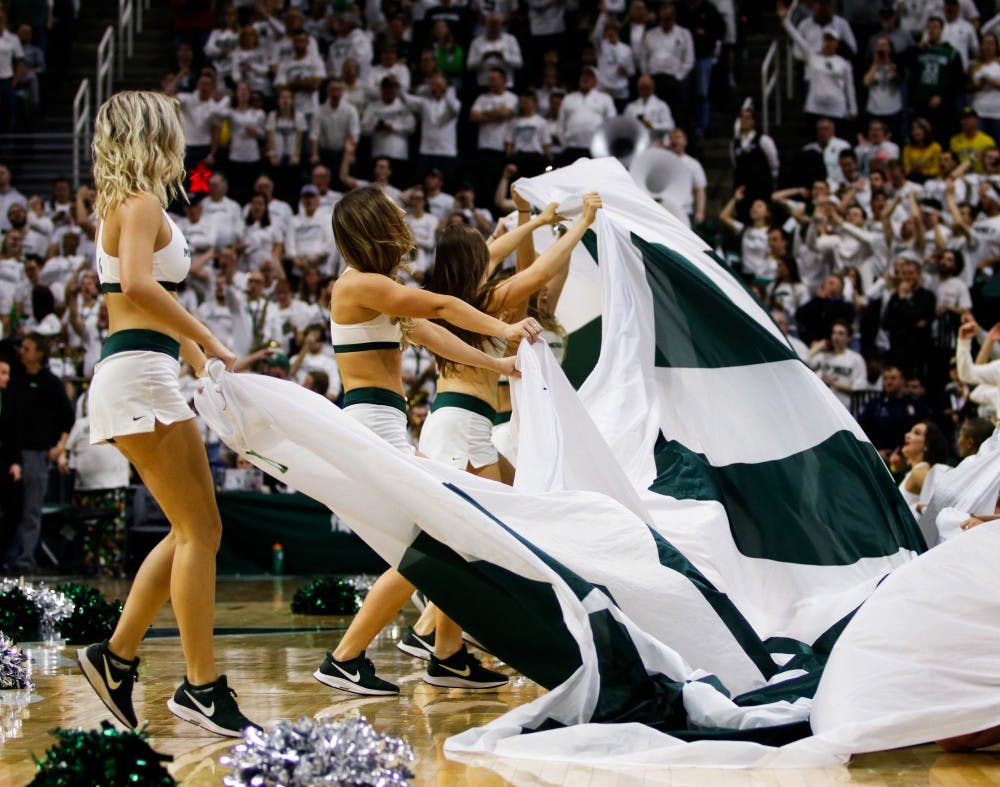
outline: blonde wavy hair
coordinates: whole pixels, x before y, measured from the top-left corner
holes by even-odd
[[[97,193],[95,209],[98,218],[105,218],[133,195],[143,192],[154,194],[165,208],[173,198],[183,193],[185,139],[181,123],[179,101],[163,94],[149,91],[122,91],[111,96],[98,110],[92,147],[94,181]]]

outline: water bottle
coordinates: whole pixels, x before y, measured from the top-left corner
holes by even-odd
[[[275,543],[272,548],[272,573],[276,576],[281,576],[283,573],[283,563],[284,557],[283,548],[281,543]]]

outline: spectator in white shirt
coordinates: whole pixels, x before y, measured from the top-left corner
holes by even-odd
[[[313,372],[324,372],[329,379],[329,387],[327,394],[330,398],[335,399],[339,396],[342,386],[336,359],[331,346],[325,339],[325,329],[323,324],[315,324],[307,327],[304,332],[302,347],[300,353],[291,359],[290,375],[301,384],[305,384],[305,378]]]
[[[224,7],[222,14],[222,23],[219,27],[212,30],[204,46],[204,53],[216,70],[218,77],[218,89],[224,89],[223,79],[231,74],[232,64],[232,54],[236,49],[239,43],[239,35],[238,14],[236,8],[231,4]]]
[[[853,55],[857,53],[857,43],[849,23],[842,17],[833,13],[831,0],[814,0],[812,14],[800,22],[796,28],[801,37],[795,40],[794,58],[805,61],[807,51],[819,54],[822,50],[824,33],[830,31],[835,32],[838,40]],[[778,5],[779,15],[784,13],[786,9],[783,2]]]
[[[392,164],[387,157],[381,156],[375,157],[372,163],[372,181],[356,178],[350,174],[350,169],[355,161],[355,150],[352,145],[346,149],[343,157],[339,174],[340,181],[349,189],[353,189],[371,184],[378,187],[388,196],[402,206],[401,191],[391,184],[390,180],[393,176]]]
[[[267,48],[261,44],[259,34],[254,26],[248,25],[240,31],[238,48],[231,54],[231,79],[236,83],[243,81],[247,82],[251,90],[260,94],[263,98],[268,99],[273,96],[270,65],[271,61]]]
[[[857,107],[852,66],[848,61],[836,54],[840,40],[838,31],[831,27],[823,31],[821,53],[814,52],[798,30],[792,26],[787,14],[779,7],[782,24],[790,38],[804,51],[806,56],[805,77],[809,85],[804,108],[807,114],[834,118],[839,120],[854,119],[857,114]]]
[[[390,76],[395,79],[401,92],[406,93],[410,91],[410,85],[411,77],[409,69],[405,63],[399,62],[397,47],[393,44],[386,44],[381,50],[379,64],[371,67],[365,76],[365,82],[369,95],[373,97],[381,95],[383,81]]]
[[[508,87],[512,87],[515,72],[523,66],[523,60],[520,45],[514,36],[503,31],[503,20],[497,12],[486,14],[483,33],[472,39],[467,58],[467,68],[471,71],[477,72],[477,84],[482,87],[486,87],[488,83],[489,69],[496,67],[503,69],[507,75]]]
[[[360,140],[360,117],[356,108],[344,99],[344,84],[341,80],[334,78],[327,83],[326,93],[327,101],[318,108],[312,117],[309,135],[311,152],[310,163],[316,165],[321,163],[333,171],[339,170],[341,158],[348,142],[355,144]]]
[[[409,138],[415,129],[416,124],[412,113],[399,97],[400,84],[395,77],[390,75],[382,78],[379,91],[381,96],[366,107],[361,119],[361,131],[371,137],[371,152],[372,158],[382,157],[390,159],[394,171],[401,182],[408,182],[410,165],[408,149]]]
[[[850,144],[845,140],[835,136],[835,126],[832,120],[828,118],[820,118],[816,123],[816,140],[804,146],[803,150],[816,153],[821,156],[827,179],[831,184],[838,185],[844,180],[840,167],[839,158],[841,151],[850,148]]]
[[[560,61],[564,61],[568,52],[569,38],[566,34],[566,18],[567,2],[563,0],[527,0],[530,41],[529,52],[532,57],[532,69],[541,69],[546,52],[553,51],[559,53]]]
[[[454,201],[454,196],[443,191],[444,173],[439,169],[431,169],[425,176],[423,180],[424,193],[426,198],[428,211],[440,221],[452,208]]]
[[[326,75],[326,69],[318,53],[309,51],[310,39],[304,30],[300,29],[291,32],[292,50],[290,56],[284,57],[279,61],[274,80],[276,88],[286,88],[292,91],[296,110],[300,112],[309,120],[318,105],[317,90]]]
[[[671,179],[666,196],[678,205],[693,223],[701,223],[705,218],[707,180],[702,164],[685,152],[688,142],[686,133],[678,127],[670,131],[668,149],[680,158],[683,167],[677,177]]]
[[[373,58],[372,40],[369,33],[359,28],[356,14],[352,11],[335,16],[336,35],[330,45],[327,56],[327,70],[330,77],[347,79],[343,71],[346,60],[353,60],[361,74],[369,68]]]
[[[517,96],[507,89],[506,71],[499,68],[491,68],[488,77],[488,90],[476,98],[470,110],[470,121],[479,126],[475,190],[481,195],[492,194],[505,160],[505,143],[509,123],[515,115],[519,104]]]
[[[601,88],[609,93],[614,100],[617,111],[622,113],[629,96],[629,80],[635,73],[635,61],[631,47],[620,40],[620,23],[612,17],[606,22],[602,39],[596,43],[598,80]]]
[[[11,185],[11,174],[7,165],[0,163],[0,230],[6,231],[10,229],[10,225],[7,219],[7,212],[11,204],[17,203],[27,207],[27,199],[23,194]]]
[[[420,137],[418,167],[419,173],[423,174],[432,169],[439,169],[450,177],[454,174],[457,162],[457,122],[461,109],[461,104],[456,96],[453,88],[449,86],[443,75],[439,73],[430,78],[429,93],[426,97],[404,93],[401,98],[406,106],[419,115],[421,132]]]
[[[330,169],[323,165],[317,165],[312,169],[310,177],[312,185],[316,187],[319,201],[319,210],[326,213],[330,217],[333,208],[343,195],[341,192],[331,189],[331,173]]]
[[[228,183],[225,176],[217,171],[209,179],[209,188],[208,197],[202,202],[202,207],[205,218],[212,222],[215,226],[217,238],[217,247],[232,246],[237,245],[241,239],[242,214],[239,204],[234,200],[228,197]]]
[[[308,326],[323,322],[323,315],[318,306],[304,303],[293,296],[292,288],[287,279],[278,279],[275,284],[270,318],[276,321],[280,335],[278,341],[281,342],[283,352],[288,354],[294,346],[300,346],[303,340],[303,333]]]
[[[236,85],[235,94],[236,104],[227,109],[225,114],[229,121],[230,135],[227,171],[231,184],[233,197],[242,204],[248,202],[253,193],[253,182],[264,167],[261,152],[261,142],[266,139],[266,116],[263,110],[251,105],[251,90],[248,82],[242,81]]]
[[[684,95],[682,87],[694,68],[694,44],[690,31],[676,24],[676,9],[672,3],[666,3],[659,8],[659,27],[648,29],[643,39],[640,63],[643,73],[652,75],[656,88],[656,94],[669,105],[675,117],[684,118]]]
[[[24,51],[20,39],[8,29],[7,11],[0,7],[0,132],[9,133],[13,132],[16,122],[16,95],[14,85],[20,81],[23,70]]]
[[[181,118],[185,136],[186,145],[184,166],[190,172],[203,160],[208,167],[214,166],[219,138],[219,114],[228,107],[228,101],[221,103],[215,99],[215,80],[210,76],[204,73],[199,79],[195,93],[182,93],[178,95],[181,111]]]
[[[267,137],[267,152],[277,195],[284,201],[291,202],[297,194],[299,185],[299,170],[303,139],[307,130],[307,123],[304,115],[295,108],[293,95],[290,89],[284,88],[279,91],[277,109],[269,113],[266,121]]]
[[[407,191],[407,203],[409,207],[406,220],[412,232],[417,251],[417,256],[408,266],[410,275],[416,283],[421,284],[425,279],[428,271],[433,263],[437,231],[439,220],[433,214],[426,211],[427,202],[425,193],[421,186],[417,186]]]
[[[890,139],[888,127],[884,121],[876,119],[869,122],[867,137],[858,134],[858,143],[855,147],[860,172],[867,177],[870,173],[872,161],[886,161],[900,158],[900,150],[897,144]]]
[[[554,162],[551,150],[551,138],[547,122],[536,113],[536,101],[534,92],[529,88],[519,96],[519,116],[509,123],[506,144],[507,157],[517,166],[519,176],[532,177],[541,173]]]
[[[638,98],[634,101],[626,105],[624,115],[636,119],[648,128],[655,141],[662,138],[674,128],[675,124],[669,106],[655,94],[655,84],[651,76],[645,74],[640,76],[636,82]]]
[[[306,267],[315,267],[324,275],[334,274],[334,252],[335,246],[330,217],[326,211],[319,211],[319,196],[317,188],[310,183],[301,188],[300,197],[301,201],[299,214],[292,217],[284,240],[284,251],[293,266],[295,277],[299,276]]]
[[[559,115],[560,139],[564,149],[560,160],[565,164],[571,163],[580,157],[589,155],[590,142],[594,134],[600,127],[604,121],[616,115],[614,103],[609,95],[597,89],[597,75],[594,67],[584,66],[579,77],[579,90],[566,96],[562,103]]]
[[[949,43],[958,53],[962,61],[963,70],[967,71],[972,60],[979,55],[979,42],[976,29],[971,22],[962,17],[959,0],[945,0],[943,7],[944,28],[941,37],[941,41]]]
[[[832,322],[830,338],[817,340],[810,348],[806,362],[819,376],[846,408],[850,408],[852,392],[865,389],[867,381],[867,369],[863,356],[847,347],[853,335],[853,329],[849,322],[837,319]]]

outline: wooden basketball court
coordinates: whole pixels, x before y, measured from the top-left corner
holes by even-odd
[[[854,758],[849,767],[836,769],[731,771],[694,769],[645,768],[611,772],[557,763],[528,767],[497,761],[492,768],[472,767],[444,759],[442,746],[449,735],[483,724],[545,691],[504,666],[512,681],[501,689],[477,692],[434,688],[420,681],[424,663],[404,655],[393,646],[416,615],[410,608],[378,639],[368,653],[384,676],[402,685],[400,697],[364,698],[329,689],[311,678],[327,650],[333,647],[349,618],[291,615],[292,594],[308,580],[296,579],[220,579],[216,626],[223,633],[215,640],[218,663],[239,695],[240,706],[249,717],[266,726],[303,715],[334,718],[358,709],[379,731],[407,737],[416,752],[415,785],[571,785],[577,787],[632,785],[706,785],[788,787],[853,784],[910,787],[929,785],[945,787],[1000,785],[1000,747],[973,754],[947,754],[932,744]],[[40,757],[53,741],[48,731],[56,726],[93,728],[111,717],[76,668],[74,647],[31,648],[36,686],[31,703],[20,709],[0,703],[0,785],[27,785],[35,771],[32,754]],[[184,785],[219,785],[227,771],[217,760],[236,741],[215,737],[173,717],[164,705],[184,673],[178,637],[158,636],[144,641],[135,699],[138,718],[148,720],[152,747],[175,758],[169,770]],[[124,582],[103,582],[99,587],[109,598],[124,597],[129,585]],[[177,626],[168,607],[154,624],[161,630]],[[498,664],[486,655],[487,666]]]

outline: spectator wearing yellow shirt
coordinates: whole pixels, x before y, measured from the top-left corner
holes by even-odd
[[[939,158],[942,151],[940,145],[934,140],[932,127],[926,119],[919,117],[912,121],[909,139],[903,150],[903,170],[907,178],[919,183],[939,175]]]
[[[982,157],[983,152],[987,149],[996,147],[996,143],[992,137],[980,130],[979,125],[979,117],[975,109],[967,107],[962,110],[960,119],[961,131],[950,139],[950,148],[962,162],[969,160],[973,172],[980,174],[984,172]]]

